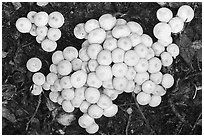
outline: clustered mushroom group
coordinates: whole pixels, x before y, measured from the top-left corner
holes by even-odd
[[[121,18],[118,19],[110,14],[105,14],[100,17],[99,20],[91,19],[84,23],[77,24],[74,29],[74,34],[77,39],[86,39],[82,44],[79,52],[75,47],[69,46],[62,51],[55,51],[52,55],[52,63],[49,68],[50,72],[46,77],[39,71],[42,66],[42,62],[38,58],[34,57],[28,60],[27,65],[28,70],[34,73],[32,78],[33,84],[32,94],[39,95],[44,90],[50,91],[49,96],[50,100],[61,105],[64,111],[69,113],[73,112],[75,108],[78,108],[84,113],[78,120],[79,125],[91,134],[95,133],[100,129],[95,120],[103,116],[108,117],[113,117],[118,111],[118,106],[112,102],[123,92],[137,94],[136,99],[140,105],[148,105],[152,107],[157,107],[161,102],[161,96],[165,95],[168,88],[172,87],[174,83],[174,77],[170,74],[163,74],[161,71],[162,66],[167,67],[173,63],[173,59],[179,55],[179,47],[173,41],[171,35],[182,31],[186,22],[190,22],[194,16],[194,12],[190,6],[184,5],[179,8],[176,16],[174,18],[172,11],[166,7],[160,8],[157,12],[157,17],[160,22],[153,27],[153,34],[158,39],[154,44],[152,38],[148,35],[143,33],[143,28],[137,22],[131,21],[128,22]],[[22,17],[17,21],[16,26],[19,31],[23,33],[29,32],[35,36],[40,37],[40,41],[42,45],[46,40],[54,42],[60,38],[61,34],[59,28],[64,24],[64,19],[61,13],[57,12],[53,12],[49,16],[43,11],[38,13],[28,13],[28,19]],[[48,43],[42,47],[45,51],[52,52],[55,48],[51,50],[52,44]],[[47,24],[51,27],[48,31]]]

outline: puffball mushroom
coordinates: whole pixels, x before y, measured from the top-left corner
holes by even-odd
[[[75,108],[73,106],[70,100],[64,100],[62,103],[62,109],[66,112],[70,113],[74,111]]]
[[[90,103],[92,104],[97,103],[100,97],[100,93],[98,89],[93,87],[88,87],[85,91],[84,95],[86,100]]]
[[[129,21],[128,23],[127,21],[127,26],[128,26],[132,33],[137,33],[138,35],[142,35],[143,33],[143,29],[139,23],[133,21]]]
[[[128,70],[128,68],[126,64],[124,63],[117,63],[113,64],[112,68],[112,72],[113,76],[118,77],[124,77],[126,74]]]
[[[34,58],[30,58],[27,62],[26,65],[27,69],[31,72],[36,72],[40,70],[42,66],[42,63],[40,59],[36,57],[32,57]]]
[[[59,28],[64,24],[64,20],[65,20],[63,15],[59,12],[57,11],[55,11],[49,14],[49,18],[48,23],[50,27],[55,28]]]
[[[81,112],[86,113],[87,113],[88,109],[91,104],[92,103],[87,102],[89,101],[84,100],[81,104],[79,108]]]
[[[188,5],[184,5],[180,7],[177,12],[177,16],[181,18],[184,22],[190,22],[194,17],[194,10]]]
[[[98,123],[97,125],[94,121],[94,123],[85,129],[87,133],[91,134],[95,134],[99,129]]]
[[[100,88],[102,84],[102,81],[97,78],[99,77],[97,77],[95,72],[92,72],[88,74],[87,79],[87,85],[91,87]]]
[[[129,36],[131,32],[130,28],[126,25],[117,25],[119,26],[115,26],[112,30],[112,33],[113,37],[118,38],[116,39],[123,37]]]
[[[111,67],[108,65],[99,65],[96,69],[96,76],[97,76],[99,80],[103,81],[107,81],[111,79],[112,79],[113,76]]]
[[[118,47],[124,50],[125,51],[127,51],[131,49],[132,47],[132,43],[130,38],[128,37],[123,37],[119,38],[119,39],[117,43]]]
[[[50,39],[46,39],[42,41],[41,46],[44,51],[49,52],[53,52],[57,47],[57,43],[54,41],[48,40]]]
[[[36,31],[37,35],[44,38],[44,36],[45,38],[48,32],[48,28],[45,26],[41,26],[43,27],[37,27]]]
[[[18,31],[22,33],[29,33],[31,29],[32,25],[30,20],[24,17],[19,18],[16,22],[16,24],[15,24]]]
[[[71,83],[74,88],[80,88],[84,86],[87,80],[87,73],[86,72],[82,70],[79,70],[75,72],[71,75]]]
[[[90,44],[96,43],[100,44],[104,41],[106,37],[106,33],[104,29],[100,28],[97,28],[93,30],[88,34],[88,40]]]
[[[141,42],[147,47],[151,47],[153,43],[153,42],[152,38],[148,35],[146,34],[142,34],[141,37]]]
[[[49,98],[52,102],[57,103],[57,99],[59,95],[59,92],[53,92],[53,91],[49,93]]]
[[[42,27],[47,25],[49,17],[47,16],[49,16],[46,12],[42,11],[41,12],[37,12],[34,17],[34,24],[39,27]]]
[[[60,29],[54,28],[49,28],[48,32],[47,30],[47,35],[48,39],[53,40],[51,41],[56,41],[60,39],[61,37],[61,33]]]
[[[84,113],[78,120],[78,124],[83,128],[87,128],[93,124],[94,122],[95,124],[95,122],[94,118],[90,117],[87,113]]]
[[[64,58],[62,51],[58,50],[59,51],[56,51],[53,53],[51,59],[52,57],[52,63],[56,65],[61,61],[65,59]]]
[[[50,85],[54,85],[54,83],[58,78],[57,74],[50,72],[52,73],[50,73],[46,76],[46,80]]]
[[[31,93],[34,95],[40,95],[41,94],[43,90],[41,85],[39,85],[33,84]]]
[[[161,96],[152,95],[151,99],[149,103],[149,106],[154,107],[156,107],[160,105],[162,98],[161,100]]]
[[[112,58],[112,62],[116,63],[123,62],[124,61],[124,57],[125,51],[124,50],[120,48],[117,48],[115,49],[111,52],[112,56],[111,54]]]
[[[111,106],[105,109],[104,110],[103,115],[106,117],[112,117],[117,114],[118,110],[118,106],[116,104],[112,104]]]
[[[110,89],[104,88],[103,90],[103,94],[105,94],[111,98],[111,100],[115,100],[118,96],[118,91],[114,90],[115,89]]]
[[[32,77],[33,84],[34,82],[37,86],[38,85],[42,86],[45,82],[45,77],[43,73],[39,72],[35,73]]]
[[[148,68],[148,72],[151,73],[155,73],[160,71],[162,67],[162,63],[160,59],[156,57],[151,58],[148,62],[149,63]]]
[[[168,88],[172,87],[174,83],[174,79],[172,75],[167,73],[163,75],[162,82],[161,83],[164,88]]]
[[[97,59],[97,57],[101,50],[103,49],[101,45],[99,44],[92,44],[88,46],[87,51],[88,56],[92,59]]]
[[[65,76],[60,79],[60,84],[62,88],[67,89],[72,88],[71,80],[70,76]]]
[[[96,104],[91,104],[93,105],[90,105],[88,109],[88,113],[92,118],[96,119],[100,118],[103,114],[103,109]]]
[[[89,20],[85,23],[84,28],[87,33],[89,33],[93,30],[100,27],[99,25],[99,21],[95,19],[91,19]]]
[[[109,98],[111,97],[106,96],[108,95],[102,94],[101,95],[97,103],[97,105],[103,109],[109,108],[112,104],[113,104],[111,99]]]
[[[168,53],[169,52],[172,56],[172,57],[176,58],[179,54],[179,49],[178,45],[177,45],[173,43],[169,45],[168,45],[166,49]]]
[[[184,21],[179,17],[175,17],[171,19],[168,24],[169,24],[171,28],[171,32],[174,33],[178,33],[182,31],[184,27]]]
[[[113,80],[113,86],[116,90],[121,91],[125,90],[127,86],[128,82],[128,80],[124,77],[114,77]]]
[[[139,56],[137,54],[135,50],[129,50],[125,52],[124,59],[124,63],[128,65],[129,66],[134,66],[138,63],[139,59]]]
[[[78,58],[74,58],[71,62],[72,66],[72,69],[75,71],[80,70],[82,67],[82,60]]]
[[[88,34],[87,33],[85,30],[85,24],[84,23],[80,23],[76,25],[74,29],[74,36],[78,39],[85,39],[83,38],[87,37]]]
[[[156,24],[153,29],[153,33],[156,38],[159,39],[167,39],[165,38],[171,36],[172,28],[171,30],[171,25],[163,22],[159,22],[161,23]]]
[[[142,85],[143,82],[149,79],[149,73],[147,72],[139,72],[141,73],[137,73],[134,79],[134,81],[135,81],[137,85]]]
[[[161,61],[163,66],[169,66],[173,63],[173,59],[170,53],[168,52],[163,52],[161,55]]]
[[[138,93],[136,98],[137,102],[141,105],[145,105],[149,104],[149,103],[151,100],[151,95],[147,93],[143,92],[139,92],[141,93]]]
[[[70,62],[71,61],[63,60],[59,62],[57,68],[59,74],[63,76],[68,75],[70,74],[72,70],[72,66]]]
[[[162,22],[169,22],[169,21],[173,16],[173,14],[171,10],[165,7],[161,7],[163,8],[158,9],[156,15],[158,20]]]
[[[145,81],[142,85],[142,91],[146,93],[150,94],[155,90],[156,86],[156,85],[153,81],[149,80]]]
[[[34,17],[37,12],[35,11],[30,11],[29,13],[28,11],[27,18],[31,21],[29,22],[34,23]]]
[[[106,14],[102,15],[99,19],[99,21],[100,27],[104,29],[105,30],[111,30],[115,25],[117,21],[115,17],[114,17],[110,14]]]
[[[66,47],[63,51],[63,55],[66,60],[71,61],[76,58],[77,58],[79,54],[78,51],[75,47],[70,46]]]
[[[66,88],[68,89],[63,89],[61,92],[61,97],[62,95],[63,99],[68,100],[72,100],[75,96],[74,89],[72,88]]]
[[[136,71],[137,72],[144,72],[148,70],[149,66],[149,64],[147,60],[145,59],[139,59],[138,63],[134,66],[134,68]]]
[[[112,37],[108,38],[107,37],[103,44],[103,47],[104,49],[112,51],[117,48],[117,39],[116,39]]]
[[[95,71],[98,65],[99,65],[97,61],[98,60],[92,59],[90,60],[89,60],[88,64],[88,68],[91,72]]]

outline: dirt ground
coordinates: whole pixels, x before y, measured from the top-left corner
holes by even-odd
[[[33,96],[30,91],[32,83],[32,73],[27,70],[25,65],[28,59],[35,56],[41,59],[43,63],[43,67],[40,71],[47,75],[51,61],[51,54],[42,50],[40,44],[37,43],[34,37],[29,34],[23,34],[18,31],[15,26],[16,20],[21,17],[25,17],[29,11],[33,10],[37,12],[45,10],[48,14],[54,11],[58,11],[62,13],[65,18],[65,23],[60,29],[62,32],[62,36],[58,42],[57,50],[61,50],[68,46],[73,46],[79,49],[83,40],[79,40],[74,37],[73,30],[78,23],[85,22],[92,18],[97,19],[105,13],[110,13],[118,18],[121,17],[128,21],[135,21],[141,24],[145,33],[149,35],[156,41],[152,31],[154,26],[158,21],[156,17],[156,12],[161,6],[157,3],[112,3],[108,2],[102,3],[50,3],[44,7],[37,6],[36,3],[16,3],[2,3],[2,94],[2,130],[4,135],[14,134],[19,135],[23,134],[30,135],[69,134],[80,135],[87,134],[86,131],[79,126],[77,120],[83,114],[77,109],[72,113],[75,118],[69,126],[62,126],[57,121],[60,116],[64,114],[60,105],[51,102],[48,97],[48,91],[38,96]],[[151,134],[162,135],[166,134],[171,135],[193,135],[202,134],[202,3],[161,3],[171,9],[175,15],[180,5],[189,4],[195,10],[195,18],[189,23],[185,24],[184,30],[179,34],[172,36],[175,43],[179,45],[180,51],[180,55],[176,58],[171,66],[162,68],[162,72],[172,74],[175,79],[175,83],[173,87],[167,90],[167,94],[162,97],[162,102],[159,107],[153,108],[146,106],[140,106],[135,100],[135,95],[123,93],[113,102],[119,106],[119,110],[115,117],[110,118],[102,117],[96,120],[101,129],[95,134],[108,135],[122,135],[126,134],[139,135],[147,135]],[[131,109],[133,113],[126,113]]]

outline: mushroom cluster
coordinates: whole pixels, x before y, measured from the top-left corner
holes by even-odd
[[[56,41],[60,39],[61,35],[61,32],[59,28],[64,24],[64,18],[62,14],[60,12],[56,11],[53,12],[48,15],[46,12],[42,11],[39,12],[31,11],[27,14],[27,17],[23,17],[19,18],[16,22],[16,27],[20,33],[29,33],[33,36],[36,36],[36,41],[40,44],[41,44],[42,49],[47,52],[52,52],[57,48],[57,44]]]
[[[99,127],[95,120],[103,116],[108,117],[112,117],[118,113],[118,106],[114,102],[118,95],[124,93],[133,93],[137,94],[136,99],[140,105],[148,105],[151,107],[158,107],[162,100],[162,96],[166,95],[166,90],[174,85],[174,79],[172,75],[167,73],[163,74],[160,68],[169,66],[173,63],[173,59],[179,55],[179,48],[173,41],[171,35],[182,31],[184,23],[192,20],[191,14],[186,14],[186,12],[192,13],[188,6],[183,6],[179,8],[176,18],[169,8],[160,8],[157,12],[157,17],[160,23],[156,24],[153,30],[154,36],[158,39],[155,43],[150,36],[143,33],[143,29],[139,23],[132,21],[127,22],[127,21],[121,18],[118,19],[110,14],[103,14],[98,20],[94,19],[91,19],[84,23],[77,24],[74,29],[74,34],[77,39],[85,39],[79,51],[74,47],[70,46],[66,47],[63,51],[55,51],[52,55],[52,63],[49,68],[50,72],[47,76],[44,76],[38,72],[33,75],[33,81],[37,86],[34,87],[36,91],[41,88],[45,90],[50,90],[49,96],[50,100],[61,105],[64,111],[70,113],[74,111],[78,107],[83,114],[78,120],[79,125],[92,135],[99,130]],[[33,73],[34,72],[38,71],[36,63],[26,63],[32,65],[27,69],[34,67]]]

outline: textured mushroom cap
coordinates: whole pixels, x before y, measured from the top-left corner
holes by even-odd
[[[87,32],[85,30],[85,24],[84,23],[80,23],[76,25],[74,29],[74,36],[78,39],[83,39],[87,36]]]
[[[136,99],[139,104],[141,105],[145,105],[149,104],[149,103],[151,100],[151,95],[147,93],[143,92],[141,92],[138,94],[137,95]]]
[[[143,33],[143,29],[139,23],[133,21],[129,21],[127,24],[127,25],[130,29],[132,33],[137,33],[138,35],[142,35]]]
[[[184,22],[190,22],[194,17],[194,11],[191,7],[187,5],[184,5],[180,7],[177,12],[177,16],[181,18]]]
[[[61,12],[55,11],[49,14],[49,18],[48,23],[50,27],[55,28],[60,28],[64,23],[64,16],[60,13]]]
[[[36,13],[34,17],[34,22],[36,26],[41,27],[46,26],[48,22],[48,20],[49,18],[47,13],[43,11]]]
[[[45,82],[45,77],[43,73],[39,72],[35,73],[32,77],[33,84],[34,82],[37,86],[38,85],[42,86]]]
[[[149,106],[154,107],[156,107],[160,105],[162,98],[161,100],[161,96],[152,95],[154,96],[151,97],[151,101],[149,102]]]
[[[95,122],[93,124],[85,129],[87,133],[92,134],[96,133],[99,129],[98,123],[97,125]]]
[[[54,28],[49,28],[48,32],[47,30],[47,35],[48,39],[53,40],[51,41],[56,41],[60,39],[61,37],[61,33],[60,29]]]
[[[171,10],[165,7],[163,7],[157,10],[157,14],[155,15],[157,15],[157,19],[162,22],[169,22],[169,21],[173,16],[173,14]]]
[[[93,124],[94,122],[95,124],[95,120],[86,113],[84,113],[78,120],[78,124],[83,128],[87,128]]]
[[[35,57],[31,58],[27,61],[26,65],[27,69],[31,72],[36,72],[40,70],[42,66],[42,63],[40,59]]]
[[[99,21],[95,19],[91,19],[89,20],[85,23],[84,28],[87,33],[89,33],[93,30],[100,27],[99,25]]]
[[[100,44],[105,40],[106,36],[106,34],[105,30],[100,28],[97,28],[93,30],[88,34],[88,40],[90,44],[96,43]]]
[[[53,52],[57,47],[57,43],[54,41],[48,40],[50,39],[46,39],[42,41],[41,46],[44,51],[49,52]]]
[[[115,17],[114,17],[110,14],[106,14],[102,15],[99,19],[99,23],[102,29],[103,28],[105,30],[111,30],[115,25],[117,21]]]
[[[91,105],[90,105],[88,109],[88,113],[92,118],[96,119],[100,118],[103,114],[103,109],[97,105],[95,104]]]
[[[171,32],[174,33],[178,33],[182,31],[184,27],[184,21],[179,17],[176,17],[172,18],[169,22],[170,28],[171,26]]]
[[[170,74],[164,74],[163,76],[162,83],[161,83],[164,88],[168,88],[172,87],[174,83],[174,79],[172,75]]]
[[[116,116],[116,114],[118,111],[118,106],[116,104],[112,104],[109,108],[105,109],[104,110],[103,116],[104,115],[106,117],[113,117],[115,114]]]
[[[15,24],[18,31],[22,33],[29,33],[31,29],[32,25],[30,20],[24,17],[19,18],[16,22],[16,24]]]
[[[171,36],[171,34],[172,30],[169,24],[163,22],[159,22],[161,23],[156,24],[153,29],[153,33],[156,38],[159,39],[167,39],[165,38]]]

